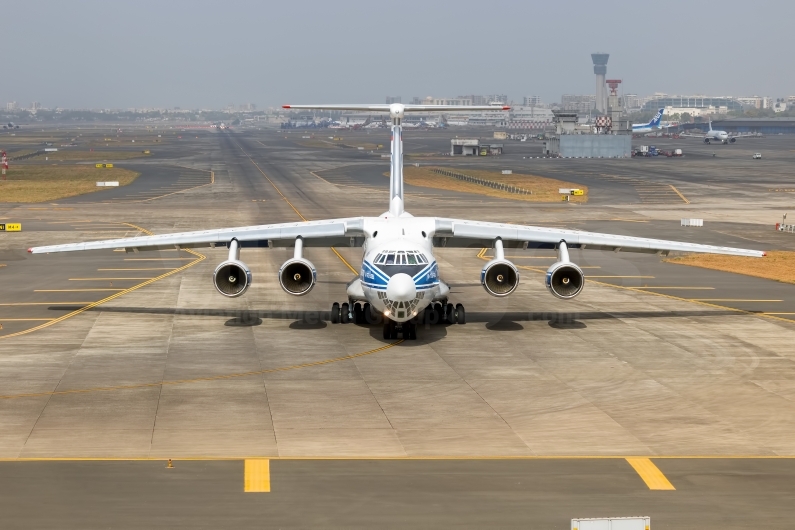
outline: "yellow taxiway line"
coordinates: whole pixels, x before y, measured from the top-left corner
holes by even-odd
[[[725,460],[794,460],[795,456],[791,455],[633,455],[442,455],[423,456],[407,455],[383,456],[358,456],[318,455],[296,456],[261,455],[235,456],[210,455],[180,457],[172,461],[239,461],[263,459],[285,461],[359,461],[363,460],[382,461],[446,461],[501,460],[626,460],[630,459],[639,460]],[[0,457],[0,462],[55,462],[62,461],[66,462],[121,461],[127,462],[138,461],[167,461],[168,457],[156,457],[143,456],[108,457]]]
[[[35,290],[32,292],[84,292],[107,291],[120,291],[125,290],[120,288],[87,288],[85,289],[51,289]]]
[[[677,188],[672,185],[669,185],[672,190],[687,204],[690,204],[690,202]]]
[[[98,271],[141,271],[164,270],[174,270],[176,267],[167,267],[163,268],[102,268],[96,270]]]
[[[105,281],[128,280],[144,280],[151,279],[151,277],[147,278],[140,278],[142,277],[134,278],[122,278],[116,277],[118,278],[69,278],[69,281]]]
[[[676,490],[670,482],[654,463],[648,458],[626,458],[627,461],[644,481],[650,490]]]
[[[252,158],[252,157],[245,152],[238,143],[238,147],[243,153],[270,184],[281,197],[293,210],[299,217],[303,221],[307,222],[309,221],[287,198],[274,183],[264,172]],[[350,265],[334,247],[330,247],[331,249],[342,262],[350,269],[353,274],[358,276],[358,271]]]
[[[251,493],[257,493],[270,492],[270,468],[268,459],[245,459],[244,464],[244,492]]]
[[[73,317],[86,311],[153,283],[167,277],[187,269],[207,258],[204,255],[189,249],[183,249],[187,252],[195,256],[194,261],[133,286],[117,292],[105,298],[90,303],[80,302],[87,304],[82,307],[66,314],[62,316],[25,330],[5,335],[0,335],[0,340],[19,336],[37,331],[53,325]],[[61,303],[5,304],[8,305],[77,305],[77,303],[69,303],[59,302]],[[150,231],[129,223],[123,223],[148,235],[155,235]]]

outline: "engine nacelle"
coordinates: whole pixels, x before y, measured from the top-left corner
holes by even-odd
[[[562,299],[570,299],[575,297],[580,294],[584,286],[584,275],[581,269],[572,262],[555,262],[547,271],[545,283],[548,290],[556,297]]]
[[[708,144],[710,143],[710,139],[709,138],[705,138],[704,141],[704,143]]]
[[[310,292],[313,288],[316,282],[316,270],[313,264],[304,258],[294,258],[285,262],[281,267],[279,271],[279,282],[284,291],[292,295],[301,296]]]
[[[736,142],[736,138],[733,137],[729,139],[730,143],[734,143]]]
[[[227,297],[236,297],[240,296],[246,292],[252,282],[252,277],[250,269],[242,262],[238,260],[227,260],[219,265],[215,270],[213,274],[213,282],[219,293]]]
[[[509,261],[502,259],[494,259],[485,264],[481,272],[481,283],[485,290],[493,296],[500,297],[507,296],[515,291],[519,283],[519,272],[515,266]]]

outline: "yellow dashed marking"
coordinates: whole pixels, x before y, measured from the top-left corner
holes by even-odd
[[[631,465],[646,484],[650,490],[676,490],[670,482],[654,463],[648,458],[626,458],[626,461]]]
[[[244,491],[249,493],[258,492],[262,493],[266,492],[270,492],[270,471],[268,459],[246,459],[244,463]]]

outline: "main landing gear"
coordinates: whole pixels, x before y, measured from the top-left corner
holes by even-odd
[[[364,325],[367,324],[372,325],[378,323],[379,319],[373,313],[369,303],[358,303],[354,302],[341,304],[334,302],[332,306],[330,314],[332,324],[342,323],[343,324],[352,323]]]

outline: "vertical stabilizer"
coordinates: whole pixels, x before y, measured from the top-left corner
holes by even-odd
[[[400,119],[393,119],[392,131],[391,148],[390,185],[390,200],[389,211],[390,215],[397,217],[404,213],[403,177],[403,156],[402,127],[400,123]]]

